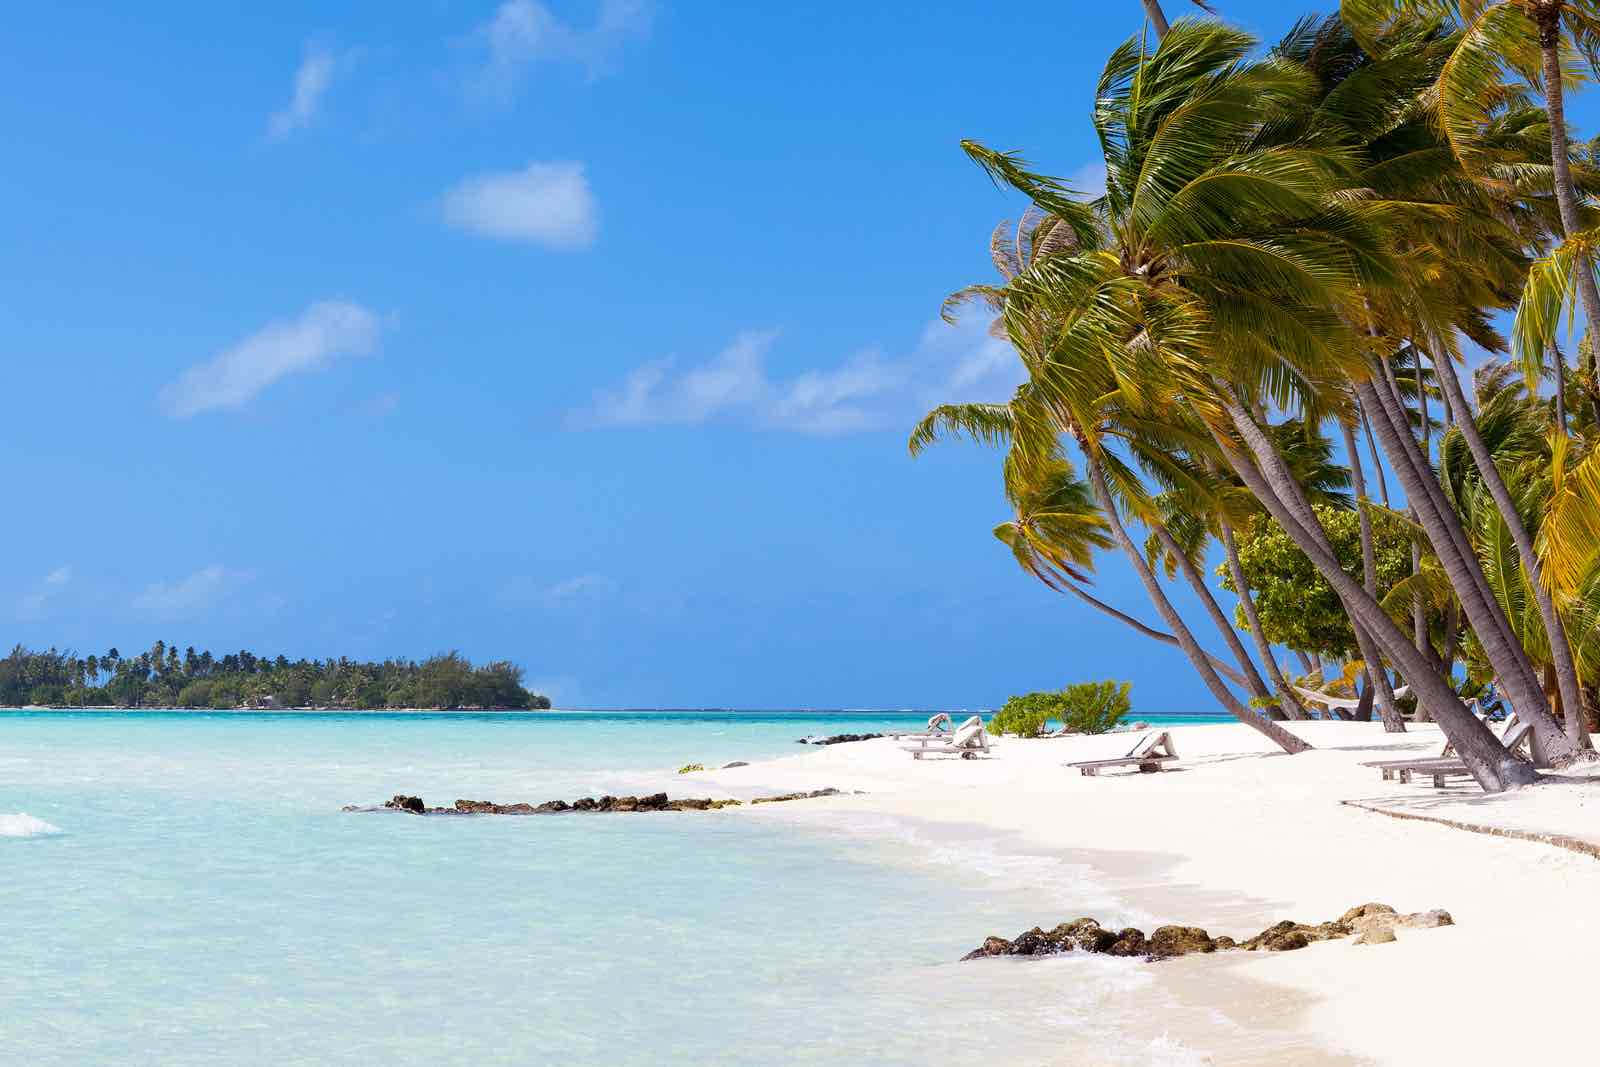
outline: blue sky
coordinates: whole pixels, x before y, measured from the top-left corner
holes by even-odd
[[[0,112],[11,148],[0,176],[0,330],[9,400],[0,451],[12,487],[0,573],[0,612],[12,641],[96,651],[154,642],[298,655],[419,656],[447,648],[516,660],[561,703],[586,705],[968,706],[1089,677],[1133,677],[1136,706],[1155,712],[1208,706],[1183,659],[1024,579],[988,531],[1005,517],[997,454],[955,443],[911,461],[904,442],[914,417],[940,400],[1003,399],[1018,377],[1013,359],[980,330],[937,323],[942,296],[988,275],[987,233],[1021,205],[995,190],[956,148],[963,136],[1024,151],[1045,169],[1093,183],[1089,96],[1104,55],[1141,24],[1136,0],[1012,9],[980,4],[786,6],[578,0],[442,1],[402,5],[280,3],[245,12],[198,4],[33,6],[13,13],[0,44]],[[1104,597],[1153,620],[1131,573],[1108,555],[1098,577]],[[1224,15],[1268,37],[1288,26],[1279,4],[1219,3]]]

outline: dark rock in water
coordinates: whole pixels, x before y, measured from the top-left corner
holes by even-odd
[[[723,765],[720,769],[729,769],[747,766],[750,764],[745,761],[733,761]]]
[[[824,737],[809,737],[798,739],[798,743],[817,745],[829,745],[862,741],[882,738],[886,735],[879,733],[869,734],[841,734]]]
[[[773,796],[753,798],[749,803],[758,804],[841,795],[841,791],[832,787],[808,792],[800,792]]]
[[[1048,932],[1036,926],[1011,940],[991,935],[981,945],[961,958],[967,960],[998,956],[1030,957],[1078,951],[1158,961],[1184,955],[1229,950],[1294,951],[1316,942],[1358,934],[1358,943],[1384,943],[1394,940],[1394,926],[1434,927],[1453,924],[1448,912],[1437,910],[1400,916],[1386,904],[1365,904],[1349,910],[1339,920],[1310,925],[1286,919],[1241,942],[1227,936],[1212,938],[1202,927],[1171,925],[1156,928],[1148,937],[1135,927],[1114,932],[1103,928],[1091,917],[1060,924]]]
[[[743,802],[735,799],[691,798],[672,799],[664,792],[641,796],[621,796],[583,797],[574,801],[552,800],[535,805],[525,802],[502,804],[485,800],[457,799],[452,807],[426,807],[420,797],[397,795],[379,807],[348,805],[341,810],[348,812],[369,812],[391,810],[430,815],[527,815],[575,812],[601,812],[608,813],[702,811],[741,806]],[[842,792],[834,787],[819,790],[756,798],[749,803],[769,803],[838,795]]]
[[[1156,928],[1151,934],[1149,940],[1149,958],[1154,959],[1163,959],[1195,953],[1207,953],[1216,950],[1216,943],[1204,929],[1190,926],[1169,925]]]

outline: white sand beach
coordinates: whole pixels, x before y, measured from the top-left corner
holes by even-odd
[[[1574,1021],[1585,1019],[1595,994],[1580,969],[1600,955],[1600,920],[1584,902],[1600,898],[1600,858],[1552,844],[1472,832],[1429,819],[1537,835],[1568,835],[1573,846],[1600,849],[1600,764],[1516,793],[1486,797],[1467,779],[1445,789],[1386,781],[1361,761],[1437,754],[1443,739],[1432,725],[1390,736],[1376,723],[1314,722],[1291,724],[1316,750],[1290,757],[1242,724],[1169,727],[1182,759],[1166,773],[1111,772],[1085,778],[1063,762],[1123,754],[1127,735],[999,741],[990,759],[914,759],[888,739],[831,746],[748,766],[685,776],[736,795],[831,786],[864,793],[759,809],[768,818],[799,812],[872,812],[921,820],[934,835],[981,827],[997,846],[1056,853],[1098,869],[1127,901],[1165,923],[1203,926],[1214,935],[1248,936],[1281,919],[1321,923],[1364,901],[1382,901],[1404,912],[1444,908],[1456,925],[1432,930],[1401,929],[1394,943],[1364,946],[1337,939],[1292,952],[1215,954],[1151,964],[1163,985],[1197,1010],[1173,1015],[1154,1028],[1223,1063],[1517,1063],[1570,1051]],[[1046,928],[1086,913],[1080,901],[1041,898],[1037,922]],[[1017,930],[971,930],[974,947],[989,933],[1012,938]],[[1030,961],[1001,959],[961,966],[1031,966]],[[1071,981],[1071,968],[1052,968],[1047,980]]]

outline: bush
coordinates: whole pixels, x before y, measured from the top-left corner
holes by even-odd
[[[1106,732],[1131,710],[1131,683],[1107,681],[1073,684],[1058,691],[1042,691],[1011,697],[991,718],[987,727],[990,733],[1000,735],[1008,733],[1023,737],[1038,737],[1052,719],[1059,721],[1071,732],[1095,734]]]
[[[677,772],[679,775],[701,771],[705,769],[703,765],[699,763],[690,763],[680,768]]]
[[[1062,692],[1064,710],[1063,721],[1070,731],[1092,734],[1104,733],[1114,727],[1131,709],[1131,682],[1104,681],[1081,683],[1066,687]]]

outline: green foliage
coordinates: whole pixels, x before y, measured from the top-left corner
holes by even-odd
[[[1335,659],[1360,654],[1343,606],[1330,586],[1275,520],[1259,513],[1237,536],[1241,566],[1251,588],[1266,640],[1293,649]],[[1410,574],[1410,542],[1408,526],[1401,518],[1371,507],[1379,600],[1396,583]],[[1360,580],[1362,572],[1358,513],[1353,511],[1315,505],[1316,512],[1345,571]],[[1226,565],[1218,567],[1224,589],[1236,592]],[[1236,610],[1236,621],[1242,629],[1249,629],[1241,608]]]
[[[0,663],[0,707],[30,703],[58,706],[174,707],[227,709],[245,707],[388,708],[549,708],[549,700],[522,687],[522,668],[503,660],[476,666],[454,651],[421,661],[395,660],[362,663],[346,659],[313,660],[259,657],[247,651],[218,656],[189,647],[181,656],[177,648],[159,641],[150,651],[124,658],[115,648],[102,655],[83,658],[53,649],[39,653],[17,645]]]
[[[1071,732],[1098,734],[1111,729],[1131,710],[1131,682],[1105,681],[1072,684],[1059,691],[1042,691],[1011,697],[990,719],[987,729],[996,736],[1008,733],[1023,737],[1038,737],[1051,719],[1059,721]]]
[[[699,763],[691,763],[683,766],[678,769],[677,773],[681,775],[705,770],[704,766]]]
[[[1131,682],[1104,681],[1079,683],[1067,686],[1062,692],[1063,721],[1069,731],[1093,734],[1103,733],[1114,727],[1131,709]]]

